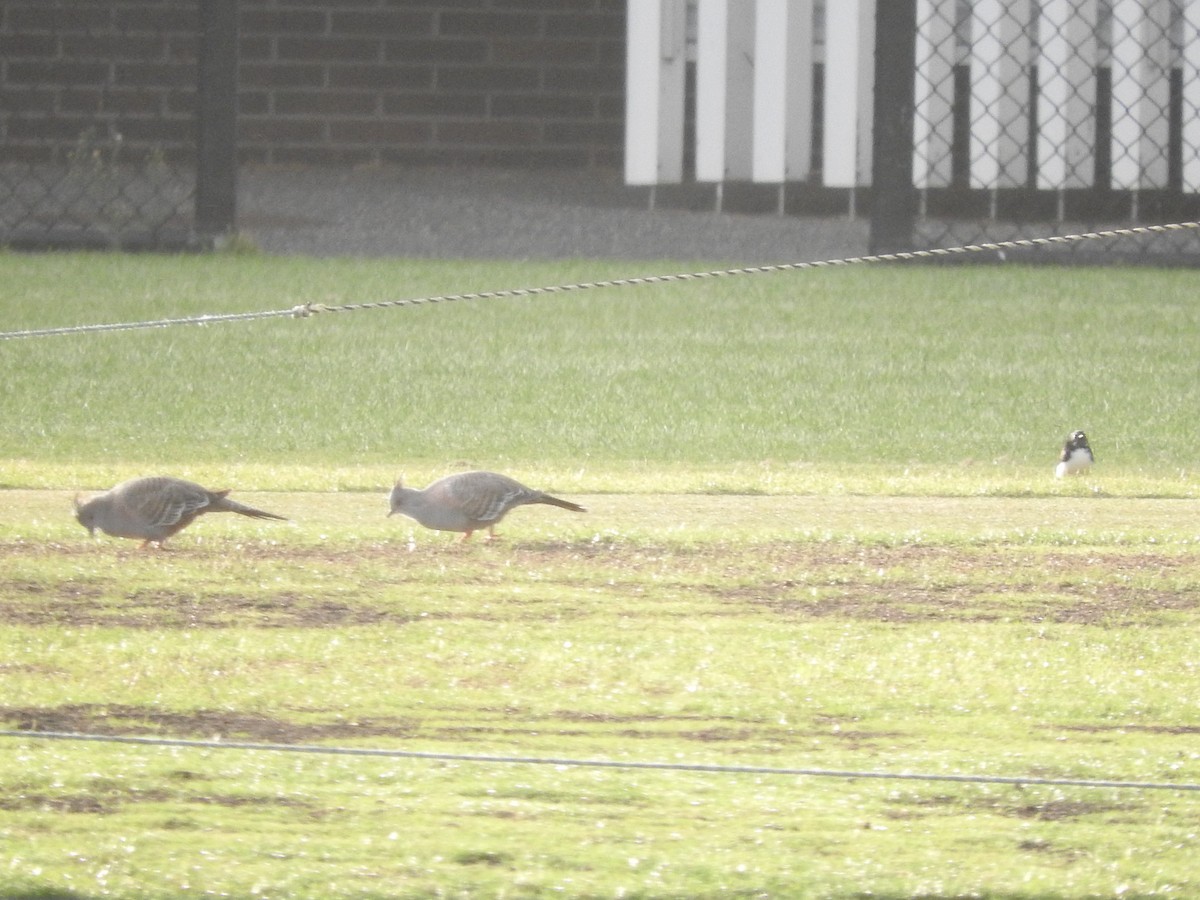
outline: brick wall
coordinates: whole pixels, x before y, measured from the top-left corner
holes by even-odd
[[[461,162],[506,165],[619,166],[623,129],[624,0],[451,0],[393,3],[376,0],[317,4],[298,0],[242,0],[241,137],[244,158],[266,162],[403,163]]]
[[[0,152],[5,160],[35,163],[79,161],[80,156],[100,154],[140,160],[152,152],[175,158],[190,156],[195,132],[192,113],[194,108],[197,13],[195,2],[93,2],[89,0],[0,0]]]
[[[623,138],[624,0],[339,0],[240,0],[239,154],[244,161],[271,163],[463,163],[515,166],[620,166]],[[197,12],[195,0],[0,0],[0,144],[7,159],[41,160],[80,140],[80,134],[119,134],[130,153],[152,146],[169,157],[187,157],[192,144]]]

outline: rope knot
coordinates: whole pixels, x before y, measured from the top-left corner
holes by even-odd
[[[319,312],[325,311],[329,308],[321,304],[311,303],[294,306],[291,311],[292,318],[307,318],[312,316]]]

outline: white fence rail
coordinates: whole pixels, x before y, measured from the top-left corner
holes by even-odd
[[[1132,192],[1168,188],[1171,152],[1178,160],[1175,186],[1186,193],[1200,193],[1200,0],[917,0],[916,71],[894,77],[915,77],[913,168],[916,188],[942,188],[956,182],[980,190],[1031,187],[1054,192],[1103,186]],[[875,0],[629,0],[625,179],[631,185],[676,184],[684,179],[685,84],[688,64],[694,64],[694,178],[698,182],[816,183],[824,187],[851,188],[871,185],[875,23]],[[951,149],[956,137],[954,72],[966,65],[970,75],[966,172],[954,172]],[[1100,70],[1109,71],[1111,88],[1102,99],[1097,88]],[[814,70],[823,64],[823,94],[814,98]],[[1171,118],[1173,76],[1181,81],[1174,122]],[[1106,129],[1097,129],[1099,101],[1108,102]],[[1097,169],[1098,154],[1108,161],[1104,174]],[[815,148],[824,163],[814,172]]]

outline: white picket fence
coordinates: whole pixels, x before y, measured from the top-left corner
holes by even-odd
[[[942,188],[951,184],[952,70],[959,61],[971,68],[970,187],[985,190],[1025,185],[1028,173],[1030,76],[1037,70],[1036,185],[1050,191],[1091,186],[1095,140],[1096,66],[1107,65],[1112,71],[1111,145],[1112,187],[1132,191],[1167,187],[1168,101],[1171,69],[1180,68],[1183,78],[1182,158],[1184,192],[1200,193],[1200,0],[974,0],[965,7],[959,0],[918,0],[913,149],[916,188]],[[691,54],[695,64],[695,181],[719,185],[736,181],[782,184],[811,180],[814,62],[825,62],[821,185],[851,189],[871,184],[875,0],[829,0],[824,5],[824,41],[815,39],[813,0],[629,0],[625,180],[630,185],[665,185],[683,180],[685,67]]]

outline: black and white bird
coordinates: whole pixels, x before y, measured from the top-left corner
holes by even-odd
[[[1056,478],[1084,473],[1090,468],[1094,461],[1094,455],[1084,431],[1076,430],[1068,438],[1063,447],[1055,473]]]

